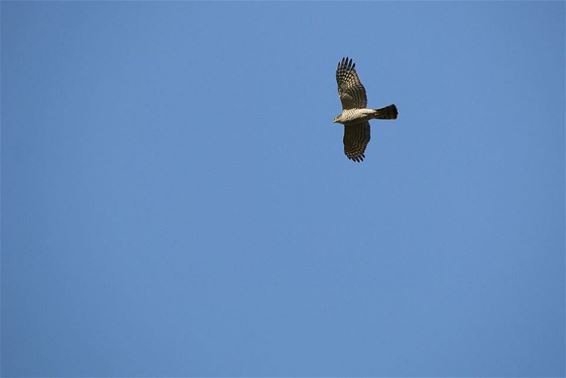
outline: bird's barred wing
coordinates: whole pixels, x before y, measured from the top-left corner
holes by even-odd
[[[370,140],[370,126],[368,121],[352,124],[346,124],[344,127],[344,135],[343,139],[344,147],[344,152],[349,159],[360,163],[365,157],[364,153],[367,145]]]
[[[355,62],[354,64],[350,58],[343,58],[339,63],[337,67],[336,76],[338,87],[338,91],[342,106],[343,109],[361,108],[366,108],[367,104],[367,99],[365,89],[360,80],[355,69]]]

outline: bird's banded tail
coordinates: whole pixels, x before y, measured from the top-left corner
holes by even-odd
[[[397,107],[393,104],[386,107],[378,109],[374,109],[375,111],[373,118],[378,119],[396,119],[398,115]]]

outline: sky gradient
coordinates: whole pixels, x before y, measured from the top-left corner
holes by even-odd
[[[2,2],[1,7],[1,376],[565,376],[565,45],[565,2],[329,2],[303,3],[215,2]],[[398,121],[372,121],[372,138],[361,165],[347,160],[342,151],[342,126],[330,122],[340,111],[335,79],[335,66],[343,56],[353,57],[373,108],[396,103]]]

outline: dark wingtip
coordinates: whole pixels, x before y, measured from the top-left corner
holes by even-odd
[[[360,154],[362,155],[354,156],[348,156],[347,154],[348,159],[354,162],[355,162],[359,163],[364,161],[365,157],[365,154]]]
[[[344,57],[339,61],[338,66],[342,66],[346,68],[351,69],[355,67],[355,64],[352,59],[346,56],[347,57]]]
[[[355,63],[354,63],[352,58],[347,57],[343,57],[338,64],[338,67],[341,67],[346,69],[351,70],[355,68]]]

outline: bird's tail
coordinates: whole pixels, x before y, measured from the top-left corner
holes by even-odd
[[[374,109],[375,111],[373,118],[378,119],[396,119],[398,115],[397,107],[393,104],[379,109]]]

